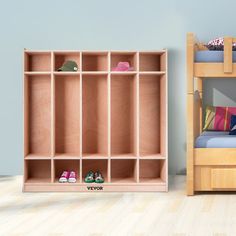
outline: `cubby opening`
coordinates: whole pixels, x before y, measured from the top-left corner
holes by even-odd
[[[76,62],[78,67],[78,71],[81,70],[80,65],[80,53],[78,52],[55,52],[54,55],[54,71],[58,71],[58,70],[64,63],[64,62],[68,61],[72,61]]]
[[[137,182],[137,160],[128,159],[124,160],[120,159],[114,160],[115,159],[111,160],[111,182],[114,183],[133,183]]]
[[[166,160],[140,160],[139,166],[140,164],[139,177],[139,181],[142,183],[165,183],[166,181]]]
[[[79,76],[66,76],[56,76],[55,79],[55,150],[57,154],[65,154],[79,156],[80,154],[80,80]]]
[[[24,100],[25,112],[25,154],[27,155],[32,154],[42,156],[51,156],[51,92],[51,83],[50,76],[25,76],[25,96]]]
[[[26,72],[50,72],[51,70],[51,53],[49,52],[26,52],[25,55],[25,68],[24,68]]]
[[[108,160],[101,159],[97,159],[95,160],[83,160],[82,163],[82,173],[83,183],[86,176],[89,171],[93,171],[95,173],[97,171],[99,171],[102,175],[104,179],[104,183],[108,182]]]
[[[90,53],[92,52],[83,52],[82,55],[82,70],[85,71],[107,71],[108,69],[108,53],[106,52]]]
[[[129,155],[137,156],[137,147],[136,143],[137,131],[136,127],[137,113],[137,89],[137,77],[128,75],[114,75],[111,79],[111,156],[131,156]]]
[[[75,171],[77,177],[77,181],[75,182],[79,183],[80,181],[79,176],[80,178],[80,160],[72,160],[69,159],[65,160],[54,160],[54,164],[55,178],[55,182],[59,182],[59,179],[63,171]]]
[[[165,65],[165,53],[153,52],[142,52],[141,54],[140,52],[139,63],[139,70],[142,71],[164,71],[166,70]]]
[[[140,78],[140,87],[139,85],[140,93],[140,118],[139,122],[140,128],[140,157],[147,157],[151,156],[160,155],[161,151],[161,139],[160,135],[161,131],[160,126],[161,122],[161,99],[160,92],[161,94],[160,87],[160,76],[148,75],[141,75]]]
[[[112,70],[117,66],[119,62],[128,62],[133,69],[132,70],[132,71],[136,71],[137,69],[137,55],[134,51],[134,53],[130,52],[112,52],[111,55],[111,67],[110,69]]]
[[[51,181],[51,160],[26,160],[25,163],[25,182],[28,183],[50,183]]]
[[[83,75],[83,81],[82,85],[83,89],[83,102],[82,106],[83,122],[82,121],[83,127],[82,132],[83,146],[82,151],[83,149],[83,156],[87,157],[91,155],[108,156],[108,96],[107,75]]]

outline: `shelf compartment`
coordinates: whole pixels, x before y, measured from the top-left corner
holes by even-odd
[[[51,156],[51,92],[51,81],[50,76],[44,75],[36,76],[25,76],[24,83],[24,88],[25,92],[24,97],[25,121],[25,156],[30,154],[34,154],[40,156]]]
[[[137,77],[128,75],[116,75],[111,77],[111,156],[124,155],[122,154],[137,156],[137,145],[136,141],[137,131],[136,127],[137,121]]]
[[[69,60],[70,61],[75,61],[77,63],[78,67],[78,71],[81,70],[80,65],[81,64],[80,61],[80,53],[78,52],[55,52],[54,55],[54,71],[57,71],[64,63],[64,62]],[[75,72],[68,72],[71,73],[77,73]],[[63,72],[58,72],[61,73],[65,73]]]
[[[165,63],[166,55],[164,52],[140,52],[139,57],[139,70],[144,72],[147,71],[165,71],[166,69]]]
[[[140,123],[139,121],[140,129],[140,155],[141,157],[153,155],[160,155],[161,151],[161,136],[160,138],[161,130],[160,126],[161,116],[161,104],[160,77],[151,75],[141,75],[140,78]]]
[[[32,71],[39,72],[50,72],[51,70],[51,53],[49,52],[25,52],[25,56],[24,69],[26,72],[34,72]]]
[[[133,71],[136,71],[137,69],[137,53],[135,52],[111,52],[111,66],[110,70],[111,70],[117,66],[119,62],[129,62],[130,66],[133,67]],[[120,73],[122,73],[121,71]],[[123,73],[125,73],[124,71]]]
[[[106,52],[96,52],[98,53],[92,52],[83,52],[82,55],[82,70],[85,71],[108,71],[108,53]]]
[[[108,90],[107,75],[83,75],[82,84],[83,89],[82,108],[82,116],[83,118],[82,122],[83,126],[82,131],[82,148],[83,156],[90,156],[98,154],[102,156],[108,156],[108,96],[107,92]]]
[[[82,173],[83,183],[85,183],[84,181],[85,177],[89,171],[93,171],[94,172],[99,171],[102,175],[104,178],[104,182],[105,184],[108,180],[108,168],[109,170],[108,164],[108,160],[101,159],[97,159],[95,160],[82,160]]]
[[[75,171],[77,175],[77,179],[76,183],[79,183],[80,181],[79,176],[80,178],[80,160],[75,160],[71,159],[67,160],[60,160],[56,159],[58,160],[54,160],[54,172],[55,182],[58,183],[60,177],[64,170],[65,171]]]
[[[51,181],[51,160],[26,160],[25,163],[25,182],[28,183],[50,183]]]
[[[55,79],[55,138],[55,149],[56,153],[61,154],[79,156],[80,154],[80,79],[79,75],[75,76],[68,75],[70,76],[56,76]]]
[[[139,176],[139,182],[142,183],[150,183],[165,184],[166,182],[166,161],[164,160],[140,160],[139,167],[140,165]]]
[[[123,183],[136,183],[137,181],[137,160],[124,160],[118,159],[120,160],[113,160],[115,159],[111,160],[111,183],[118,183],[116,184]]]

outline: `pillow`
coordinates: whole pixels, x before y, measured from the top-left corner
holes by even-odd
[[[232,115],[236,115],[236,107],[222,107],[216,106],[218,107],[211,106],[207,106],[206,108],[205,117],[205,121],[203,130],[222,131],[226,131],[230,130],[230,125],[231,117]]]
[[[218,38],[211,40],[206,44],[208,45],[204,45],[210,50],[212,50],[223,51],[224,49],[224,39],[225,38],[222,37]],[[235,51],[236,51],[236,43],[234,42],[232,46],[232,50]]]
[[[231,117],[230,130],[229,135],[236,135],[236,115],[232,115]]]

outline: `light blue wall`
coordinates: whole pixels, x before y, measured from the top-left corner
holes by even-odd
[[[23,48],[34,49],[123,49],[132,50],[169,48],[169,157],[170,173],[180,173],[185,167],[185,157],[186,141],[185,137],[186,127],[186,115],[185,100],[186,96],[185,55],[185,37],[187,32],[191,31],[196,33],[200,39],[205,40],[223,35],[236,35],[236,30],[234,18],[236,6],[236,1],[198,0],[193,1],[187,0],[164,0],[148,0],[144,1],[130,0],[102,0],[98,1],[92,0],[69,0],[65,1],[57,0],[47,0],[33,1],[27,0],[15,1],[11,0],[5,1],[1,0],[0,9],[0,66],[1,70],[0,101],[0,174],[21,174],[23,165],[22,158],[23,149],[22,128],[22,54]],[[213,84],[208,84],[209,88],[213,88]]]

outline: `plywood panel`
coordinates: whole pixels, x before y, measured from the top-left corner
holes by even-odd
[[[160,69],[164,69],[165,68],[163,63],[161,68],[161,54],[159,53],[155,53],[149,52],[151,53],[140,53],[140,57],[139,64],[140,71],[160,71]]]
[[[51,104],[50,83],[50,77],[46,76],[34,76],[30,77],[26,77],[26,82],[28,89],[28,106],[29,112],[28,110],[29,130],[28,128],[29,136],[28,134],[29,140],[29,153],[32,153],[50,156],[51,147],[50,146],[50,125],[51,113],[50,108]]]
[[[151,76],[140,76],[140,155],[143,156],[147,155],[160,153],[160,78],[157,76]],[[164,122],[164,120],[161,121]],[[165,114],[164,115],[165,118]]]
[[[107,156],[108,154],[108,99],[107,86],[108,82],[107,80],[107,76],[91,76],[83,76],[83,103],[82,108],[83,112],[83,130],[82,128],[83,136],[83,154],[90,153],[98,153]]]
[[[85,71],[107,71],[108,69],[108,53],[93,53],[86,52],[82,53],[82,70]]]
[[[137,172],[137,160],[111,160],[111,182],[121,182],[119,183],[126,182],[136,182],[137,176],[136,178]]]
[[[80,91],[79,87],[80,85],[80,81],[79,77],[75,76],[59,76],[55,78],[55,114],[56,126],[55,130],[56,142],[56,153],[66,153],[79,155],[80,147],[80,134],[79,136],[80,128],[80,101],[79,103],[80,95]]]
[[[26,53],[25,67],[25,71],[49,71],[50,73],[51,67],[51,54],[46,52],[44,53],[36,53],[32,54],[30,53]]]
[[[112,155],[126,154],[131,153],[135,154],[136,150],[135,132],[136,126],[136,78],[133,76],[124,76],[119,75],[111,77],[111,151]]]
[[[51,160],[27,160],[26,163],[26,170],[27,172],[25,178],[26,176],[26,182],[51,182]]]

